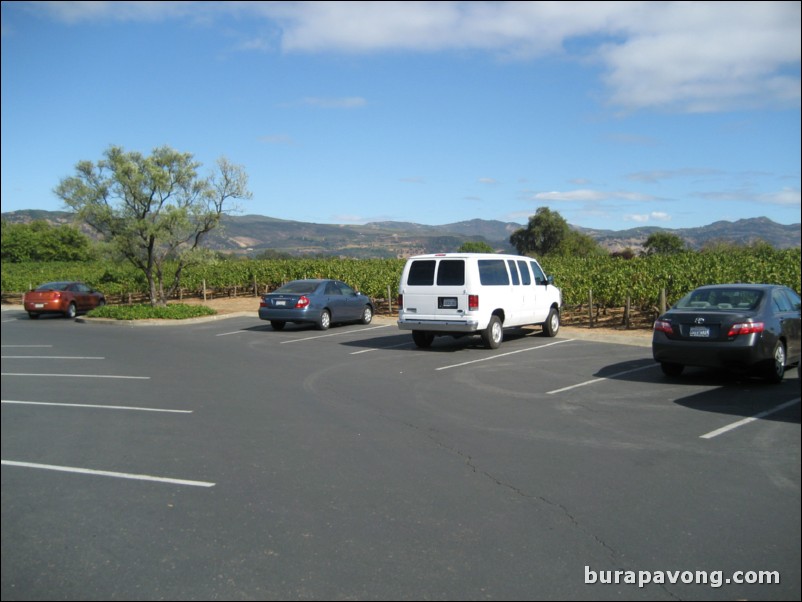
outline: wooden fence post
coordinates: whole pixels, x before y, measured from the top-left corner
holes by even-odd
[[[631,307],[631,298],[628,294],[626,298],[626,303],[624,313],[624,317],[623,322],[626,329],[629,329],[631,325],[631,313],[630,315]]]
[[[593,298],[592,289],[590,289],[589,292],[589,327],[592,328],[593,326]]]

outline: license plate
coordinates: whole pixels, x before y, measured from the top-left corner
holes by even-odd
[[[458,302],[457,298],[452,297],[450,298],[440,298],[439,308],[444,309],[456,309],[458,306]]]
[[[708,338],[710,337],[710,327],[705,327],[695,326],[690,328],[689,334],[691,337]]]
[[[36,303],[35,306],[35,308],[40,309],[44,308],[44,303]]]
[[[284,300],[278,300],[274,302],[276,306],[286,306],[287,302]]]

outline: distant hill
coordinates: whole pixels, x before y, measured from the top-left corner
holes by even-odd
[[[258,215],[225,216],[220,228],[212,232],[207,245],[218,250],[253,255],[269,250],[294,255],[333,255],[362,258],[405,257],[415,254],[454,251],[466,241],[485,242],[498,251],[511,252],[515,250],[509,243],[510,234],[524,226],[518,223],[479,219],[435,226],[404,222],[374,222],[363,225],[340,225],[299,222]],[[692,248],[699,248],[714,241],[747,244],[760,239],[777,248],[800,247],[800,224],[782,225],[764,217],[734,221],[719,221],[704,227],[684,229],[670,229],[655,227],[644,227],[618,231],[571,227],[592,237],[608,250],[615,251],[630,247],[637,252],[652,232],[665,231],[678,235]],[[72,213],[31,210],[2,213],[2,219],[11,223],[23,223],[43,219],[53,224],[73,223]]]

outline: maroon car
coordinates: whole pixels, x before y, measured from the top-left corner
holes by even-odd
[[[71,281],[45,283],[32,290],[25,293],[23,299],[24,307],[31,319],[37,319],[41,314],[58,313],[71,320],[79,313],[85,313],[95,308],[105,305],[106,301],[104,295],[81,282]]]

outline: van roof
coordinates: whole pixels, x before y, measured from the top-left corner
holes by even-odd
[[[519,255],[488,253],[436,253],[432,254],[427,254],[412,256],[408,258],[409,260],[418,259],[449,258],[469,258],[492,259],[518,259],[531,260],[536,258]]]

